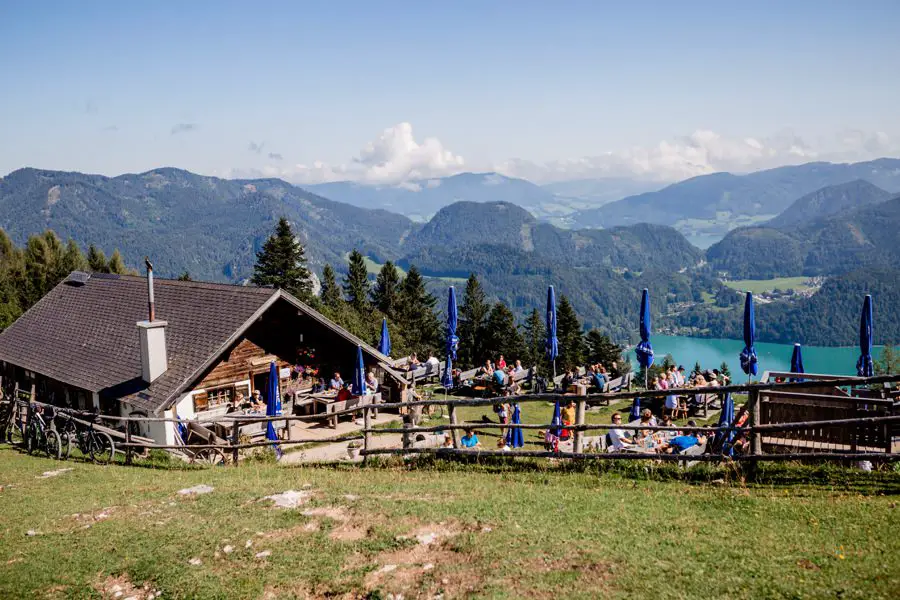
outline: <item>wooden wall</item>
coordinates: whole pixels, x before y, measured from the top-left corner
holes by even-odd
[[[224,356],[194,388],[199,389],[206,389],[250,379],[252,380],[252,375],[269,371],[269,361],[262,361],[268,354],[265,349],[245,337],[238,342],[229,353]],[[288,361],[278,358],[276,362],[279,368],[291,366]]]

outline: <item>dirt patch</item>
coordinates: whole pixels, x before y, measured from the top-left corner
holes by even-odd
[[[817,565],[811,561],[807,559],[800,559],[797,564],[803,569],[817,571],[822,569]]]
[[[152,600],[162,597],[162,593],[149,583],[137,584],[133,583],[127,575],[121,575],[117,577],[110,576],[94,585],[94,588],[104,600]]]

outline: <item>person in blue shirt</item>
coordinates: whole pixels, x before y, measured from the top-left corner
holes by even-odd
[[[506,382],[506,375],[504,371],[500,368],[496,368],[493,373],[493,379],[497,386],[504,386]]]
[[[330,382],[329,388],[332,390],[337,391],[341,390],[344,386],[344,383],[341,377],[339,372],[335,372],[334,376]]]
[[[702,444],[706,442],[706,437],[696,432],[692,432],[680,435],[673,438],[668,442],[668,449],[673,453],[680,453],[694,446]],[[697,424],[693,421],[689,421],[687,425],[693,427]]]
[[[465,434],[460,440],[461,444],[463,448],[474,448],[481,447],[477,436],[471,429],[464,429]]]

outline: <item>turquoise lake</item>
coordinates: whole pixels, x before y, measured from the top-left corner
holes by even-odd
[[[677,364],[683,365],[688,372],[692,370],[694,363],[698,360],[704,369],[718,368],[723,361],[727,362],[735,382],[739,382],[744,375],[740,369],[739,355],[743,348],[743,341],[730,339],[709,339],[679,336],[656,335],[650,338],[654,351],[655,363],[661,361],[666,354],[671,354]],[[827,347],[803,346],[802,353],[805,372],[855,376],[859,349],[855,347]],[[766,371],[789,371],[793,346],[784,344],[756,343],[755,347],[759,358],[759,377]],[[633,350],[628,353],[633,366],[637,368]],[[880,356],[880,348],[876,348],[873,353],[876,361]]]

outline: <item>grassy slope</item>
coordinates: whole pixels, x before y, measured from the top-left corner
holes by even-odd
[[[864,481],[879,482],[863,494],[843,486],[749,487],[627,479],[613,473],[567,472],[525,464],[517,470],[460,464],[414,471],[387,467],[283,468],[262,463],[206,470],[160,470],[68,463],[75,470],[47,480],[35,477],[62,464],[1,447],[0,460],[0,597],[91,597],[98,584],[110,576],[126,576],[138,584],[148,582],[164,592],[164,598],[255,598],[334,594],[355,597],[363,590],[406,591],[406,598],[443,591],[446,597],[594,597],[889,598],[900,586],[900,541],[896,535],[898,479],[895,474],[870,474]],[[307,485],[316,492],[310,506],[344,506],[350,520],[345,523],[268,507],[262,496]],[[427,546],[396,538],[430,524],[454,536]],[[194,498],[178,497],[178,489],[202,483],[216,487],[214,493]],[[228,542],[238,548],[232,555],[215,554]],[[399,565],[390,575],[375,572],[383,564]],[[261,549],[273,552],[268,559],[253,558]],[[187,563],[196,556],[202,566]]]

